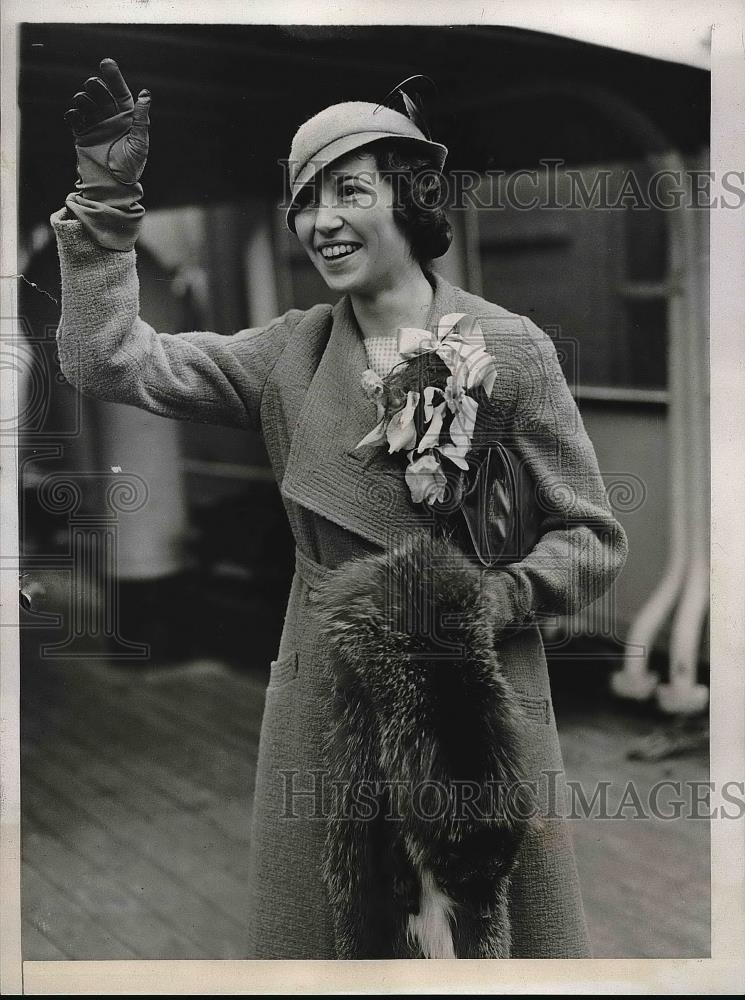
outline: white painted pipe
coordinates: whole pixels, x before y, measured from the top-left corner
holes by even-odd
[[[702,268],[706,268],[706,255],[699,253],[703,239],[697,240],[697,217],[690,208],[683,217],[687,250],[685,294],[686,304],[686,335],[688,386],[688,431],[689,453],[687,500],[690,511],[690,537],[691,555],[683,591],[672,625],[670,648],[670,675],[668,683],[660,685],[657,690],[658,702],[663,711],[672,714],[696,714],[706,707],[709,695],[708,686],[696,682],[701,636],[709,606],[709,537],[708,388],[707,384],[708,356],[706,337],[707,320],[702,303],[708,302],[708,291]]]
[[[611,688],[617,696],[644,701],[654,693],[660,680],[649,668],[649,660],[657,635],[672,613],[685,582],[690,552],[691,516],[688,500],[689,485],[687,479],[688,449],[688,343],[686,335],[688,300],[685,291],[686,262],[691,258],[691,249],[686,237],[684,215],[685,207],[670,211],[668,279],[672,288],[668,303],[668,386],[669,390],[668,425],[670,450],[669,548],[666,568],[662,578],[633,621],[627,639],[623,669],[611,677]],[[684,176],[684,165],[679,155],[673,152],[661,157],[660,168],[675,171],[674,175]]]

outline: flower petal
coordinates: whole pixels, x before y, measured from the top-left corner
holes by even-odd
[[[456,345],[446,341],[439,344],[435,352],[452,373],[456,372],[459,365],[458,351]]]
[[[478,403],[470,396],[464,395],[461,400],[460,409],[455,413],[450,426],[450,436],[453,443],[457,448],[462,450],[470,447],[473,434],[478,407]]]
[[[377,425],[355,446],[355,450],[364,446],[381,444],[386,441],[385,420],[381,419]]]
[[[428,453],[410,463],[406,470],[405,477],[412,499],[416,503],[426,502],[431,505],[444,500],[447,484],[447,478],[436,456],[432,453]]]
[[[494,359],[485,352],[481,351],[475,356],[469,357],[467,361],[467,388],[471,389],[479,385],[483,384],[486,391],[490,394],[496,375],[496,370]]]
[[[424,389],[423,396],[424,415],[427,422],[431,421],[433,413],[433,400],[435,391],[435,387],[429,386]]]
[[[464,393],[464,388],[462,384],[455,375],[450,375],[447,379],[444,394],[448,407],[454,414],[459,410],[462,397]]]
[[[419,328],[400,328],[398,332],[398,350],[401,355],[405,357],[415,356],[420,353],[433,350],[436,345],[432,334],[430,331]]]
[[[362,389],[367,398],[373,401],[381,401],[385,394],[385,386],[380,376],[372,369],[367,369],[363,374],[361,380]]]
[[[389,446],[389,454],[394,452],[411,448],[416,444],[416,427],[414,423],[414,412],[419,400],[420,393],[409,389],[405,406],[391,417],[386,430],[386,435]]]
[[[464,471],[468,471],[469,465],[465,458],[466,448],[462,449],[450,444],[446,444],[439,447],[439,452]]]
[[[419,443],[417,450],[420,454],[426,450],[433,448],[438,444],[445,414],[446,404],[443,402],[432,408],[432,415],[428,426]]]

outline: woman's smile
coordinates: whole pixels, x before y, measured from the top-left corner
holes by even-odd
[[[335,265],[355,254],[363,246],[359,243],[355,242],[328,241],[320,244],[318,248],[318,252],[326,264]]]

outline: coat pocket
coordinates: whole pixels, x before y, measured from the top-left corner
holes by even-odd
[[[267,691],[272,691],[285,686],[297,678],[299,662],[297,651],[293,651],[278,658],[270,663],[270,670],[269,681]]]

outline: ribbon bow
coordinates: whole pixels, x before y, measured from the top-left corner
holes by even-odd
[[[491,394],[497,374],[494,359],[487,353],[484,335],[477,320],[468,314],[455,313],[442,316],[434,333],[420,328],[403,328],[399,329],[398,350],[402,357],[410,359],[422,354],[435,352],[450,370],[456,382],[469,390],[482,384],[487,395]]]

